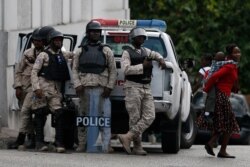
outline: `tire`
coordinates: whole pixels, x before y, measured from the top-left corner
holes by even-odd
[[[243,140],[239,142],[239,143],[243,145],[250,145],[250,136],[248,136]]]
[[[178,128],[174,128],[174,130],[162,131],[162,139],[161,137],[162,151],[165,153],[176,154],[180,150],[181,134],[181,123],[180,112],[175,116],[177,117],[173,120],[173,124]]]
[[[196,117],[196,113],[193,111],[191,109],[188,117],[185,123],[183,124],[187,124],[188,128],[189,126],[189,130],[188,132],[182,131],[181,136],[181,148],[184,149],[189,149],[193,144],[195,140],[197,133],[197,127],[195,123]]]

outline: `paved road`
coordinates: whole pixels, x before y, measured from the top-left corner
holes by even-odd
[[[195,145],[190,149],[184,150],[180,150],[179,154],[163,154],[160,149],[154,149],[150,148],[148,149],[149,153],[147,156],[126,155],[123,151],[119,151],[119,150],[112,154],[103,154],[85,153],[81,153],[69,152],[64,154],[50,153],[43,153],[31,151],[2,150],[0,150],[0,167],[43,167],[83,167],[177,167],[215,167],[219,166],[228,167],[245,167],[249,166],[250,146],[229,146],[228,151],[233,155],[237,155],[236,159],[222,159],[210,156],[205,153],[203,146],[199,145]],[[218,147],[214,150],[218,153]]]

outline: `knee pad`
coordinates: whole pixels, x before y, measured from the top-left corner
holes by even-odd
[[[63,114],[64,114],[64,110],[62,109],[58,109],[56,110],[55,110],[54,114],[52,115],[54,115],[56,120],[62,118]]]
[[[61,120],[62,120],[64,112],[64,110],[62,109],[59,109],[55,110],[51,117],[51,126],[54,127],[55,127],[57,122]]]

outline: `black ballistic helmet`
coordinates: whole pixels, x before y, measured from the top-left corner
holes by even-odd
[[[45,46],[49,45],[48,36],[48,35],[51,31],[55,30],[53,27],[49,26],[45,26],[40,29],[40,33],[42,37],[42,39],[44,43]]]
[[[97,21],[90,21],[86,26],[86,31],[88,34],[89,30],[101,30],[99,31],[103,30],[101,28],[101,24]]]
[[[56,29],[52,28],[54,27],[49,26],[45,26],[40,29],[40,33],[43,39],[46,40],[47,40],[47,37],[50,32]]]
[[[54,30],[50,31],[50,33],[48,35],[48,42],[51,42],[52,39],[58,37],[62,37],[63,39],[64,35],[62,33],[56,30]]]
[[[42,37],[40,33],[40,28],[36,28],[32,33],[32,38],[31,36],[32,40],[42,40]]]

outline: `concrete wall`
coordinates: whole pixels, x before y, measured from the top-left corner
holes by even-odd
[[[20,113],[16,112],[11,112],[9,109],[12,96],[14,92],[12,87],[13,83],[14,75],[13,75],[15,60],[17,45],[18,33],[22,32],[27,33],[38,27],[49,25],[53,26],[64,33],[76,34],[80,38],[85,31],[86,22],[93,18],[105,18],[130,19],[130,11],[128,5],[128,0],[0,0],[0,58],[0,90],[1,94],[0,99],[0,117],[2,117],[1,122],[2,126],[3,126],[18,130]]]
[[[7,56],[7,52],[6,48],[8,47],[8,40],[7,42],[8,37],[8,33],[6,32],[2,32],[0,31],[0,51],[0,87],[0,111],[1,121],[0,119],[1,124],[0,126],[2,125],[6,125],[6,119],[8,114],[7,114],[8,112],[7,107],[8,109],[7,102],[7,96],[6,85],[7,83],[5,77],[6,79],[6,72]]]
[[[116,18],[120,18],[122,19],[130,17],[129,12],[128,4],[128,0],[0,0],[0,30],[9,31],[18,30],[31,29],[42,26],[49,25],[58,25],[65,24],[74,23],[90,19],[95,17]]]

